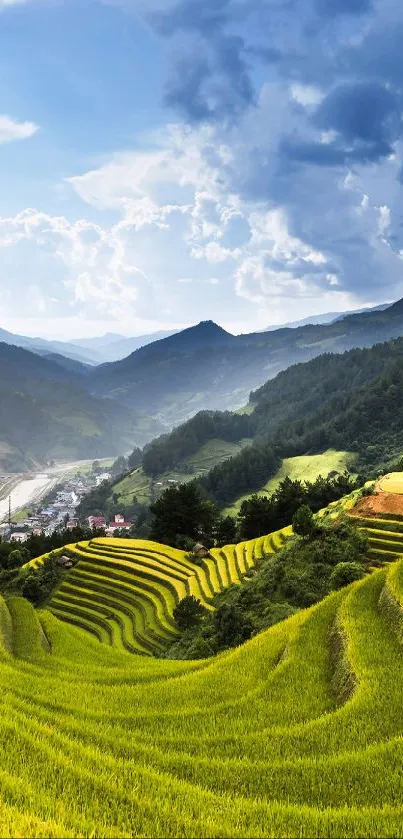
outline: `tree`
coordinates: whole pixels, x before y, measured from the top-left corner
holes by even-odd
[[[135,470],[135,469],[141,465],[142,459],[142,452],[140,448],[135,448],[128,458],[128,466],[131,471]]]
[[[23,555],[21,551],[17,549],[10,551],[8,556],[7,563],[7,569],[13,569],[21,567],[24,563],[24,559]]]
[[[315,525],[312,511],[308,505],[302,504],[295,513],[292,519],[293,530],[296,534],[308,539],[312,535]]]
[[[269,533],[275,529],[275,504],[272,498],[262,497],[255,494],[242,503],[238,517],[239,531],[239,537],[242,541],[258,537]]]
[[[219,517],[218,509],[213,502],[203,499],[198,489],[193,483],[169,487],[151,507],[151,512],[153,516],[150,539],[177,547],[182,547],[186,550],[189,549],[189,539],[192,542],[203,541],[210,547],[213,541],[212,536]]]
[[[251,636],[253,629],[251,621],[238,607],[231,603],[223,603],[218,608],[214,614],[213,619],[218,648],[223,648],[240,645]]]
[[[365,575],[365,571],[362,565],[357,562],[340,562],[335,567],[330,577],[330,588],[333,590],[337,590],[352,583],[357,580],[362,579]]]
[[[215,532],[215,541],[218,546],[222,546],[235,543],[237,538],[237,529],[236,520],[231,516],[224,517],[220,517],[217,524]]]
[[[173,610],[173,616],[180,630],[186,630],[193,627],[198,624],[203,616],[206,612],[206,610],[198,599],[197,599],[192,595],[182,599]]]
[[[22,596],[29,600],[29,601],[35,605],[39,605],[42,601],[43,597],[43,593],[41,585],[39,580],[35,574],[30,574],[26,579],[22,587]]]
[[[111,468],[111,473],[113,477],[117,477],[124,474],[128,471],[128,463],[125,457],[119,456],[114,462]]]

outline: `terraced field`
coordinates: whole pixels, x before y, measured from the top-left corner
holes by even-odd
[[[143,655],[159,654],[178,637],[179,633],[172,615],[176,604],[186,595],[193,595],[201,601],[206,608],[211,609],[214,596],[229,586],[238,584],[263,556],[277,552],[291,533],[291,528],[286,528],[269,536],[211,551],[211,557],[196,565],[181,551],[149,541],[116,539],[97,539],[69,546],[69,551],[79,559],[79,563],[68,575],[52,598],[48,608],[57,618],[86,630],[99,640],[116,648]],[[40,560],[31,563],[37,565]]]
[[[403,720],[400,707],[403,693],[403,563],[392,563],[252,639],[243,646],[208,661],[182,662],[132,655],[120,645],[100,644],[92,634],[59,620],[48,610],[36,611],[20,598],[0,599],[0,756],[0,835],[6,837],[312,837],[403,837]],[[130,644],[141,643],[130,635],[121,599],[118,610]],[[236,568],[234,553],[224,551],[221,567]],[[248,544],[235,553],[239,564],[250,562]],[[94,592],[88,567],[81,582],[82,591]],[[84,611],[99,617],[95,599]],[[82,552],[94,562],[102,545],[94,545],[96,553]]]

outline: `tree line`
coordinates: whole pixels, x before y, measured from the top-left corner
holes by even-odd
[[[195,542],[201,541],[208,547],[224,545],[255,538],[272,532],[290,524],[297,510],[303,505],[307,505],[315,512],[356,489],[360,486],[358,481],[346,473],[332,477],[318,477],[314,482],[295,480],[286,477],[270,497],[262,497],[255,494],[243,502],[237,517],[223,516],[217,504],[203,493],[197,481],[171,487],[151,506],[151,520],[148,537],[156,541],[186,550],[191,550]]]

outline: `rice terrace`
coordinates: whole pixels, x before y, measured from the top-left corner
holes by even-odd
[[[365,578],[331,594],[325,600],[281,622],[233,650],[205,660],[177,661],[161,658],[164,645],[178,633],[173,616],[174,603],[191,593],[211,609],[214,594],[232,584],[239,585],[264,557],[274,555],[293,536],[290,528],[241,544],[215,549],[195,567],[184,552],[146,541],[97,539],[68,547],[75,563],[45,608],[36,610],[24,597],[0,599],[1,699],[1,788],[0,835],[6,837],[149,837],[246,837],[384,837],[403,836],[402,736],[403,520],[378,517],[358,521],[369,535],[371,546]],[[356,492],[320,512],[319,518],[335,519],[343,511],[350,515],[360,494]]]

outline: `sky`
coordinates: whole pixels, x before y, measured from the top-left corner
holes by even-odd
[[[0,0],[0,327],[25,334],[64,339],[114,332],[137,335],[212,319],[234,333],[255,331],[313,314],[371,306],[403,297],[403,50],[403,5],[401,0]]]

